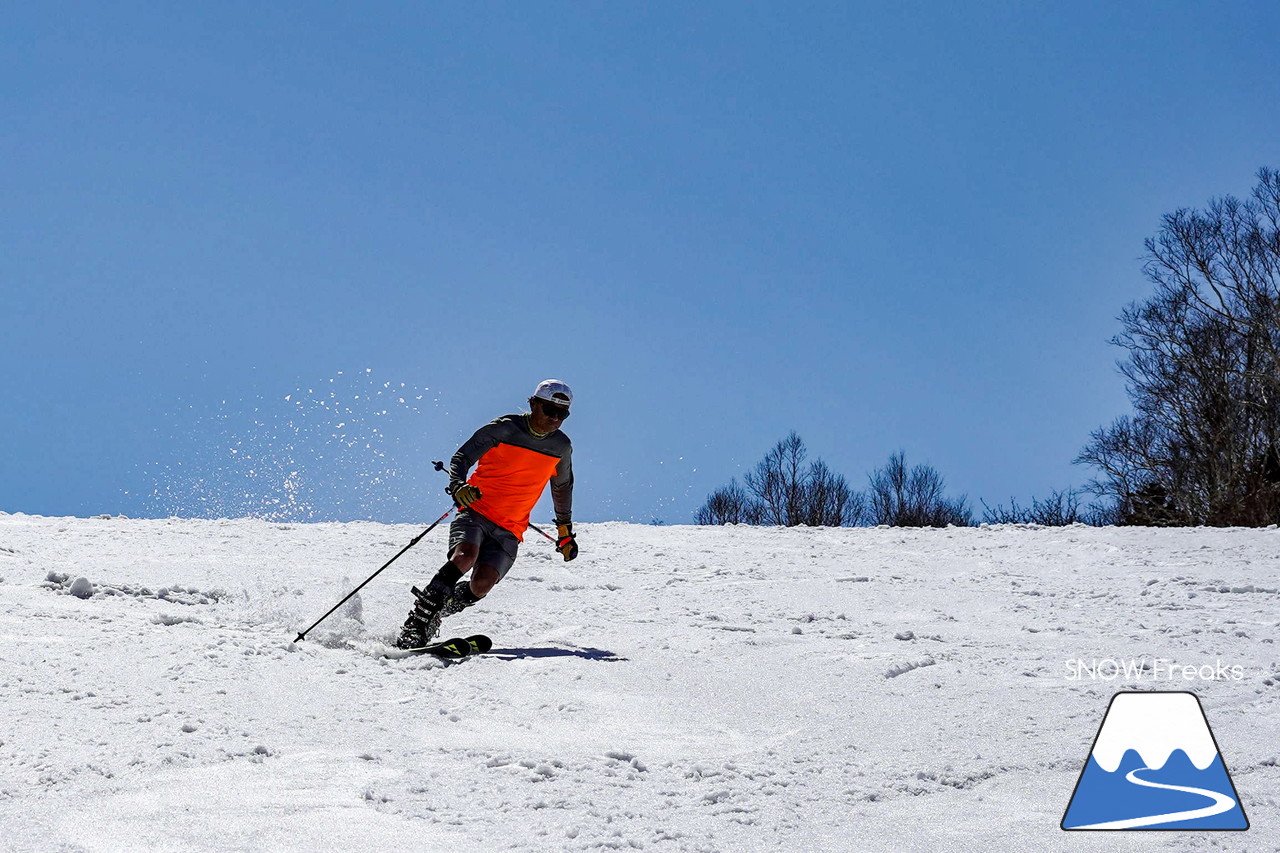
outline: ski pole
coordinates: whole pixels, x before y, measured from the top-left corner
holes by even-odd
[[[555,545],[557,540],[553,537],[531,522],[527,526],[540,534]]]
[[[412,539],[407,545],[362,583],[358,586],[319,619],[304,631],[300,632],[293,642],[295,643],[306,638],[307,634],[327,618],[388,567],[429,533],[454,511],[454,506],[450,508],[422,532]]]
[[[540,534],[555,545],[558,541],[543,530],[529,521],[527,526]],[[433,461],[433,465],[435,470],[447,473],[443,461]],[[493,524],[493,522],[481,513],[467,506],[467,510]]]

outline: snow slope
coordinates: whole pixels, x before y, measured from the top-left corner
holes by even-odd
[[[434,532],[301,644],[291,639],[418,533],[418,528],[367,523],[280,525],[258,521],[75,519],[0,514],[0,849],[16,851],[598,850],[714,851],[1271,850],[1280,842],[1280,676],[1275,641],[1280,632],[1280,536],[1274,531],[998,527],[948,530],[656,527],[611,523],[580,526],[581,558],[569,565],[532,536],[512,573],[488,600],[446,624],[446,633],[489,632],[497,653],[460,663],[386,657],[386,641],[409,608],[409,586],[427,579],[442,560],[444,529]],[[1198,694],[1253,825],[1248,833],[1063,833],[1058,827],[1111,696],[1121,689],[1192,689]],[[1241,679],[1131,682],[1074,677],[1069,660],[1145,658],[1190,665],[1240,665]]]

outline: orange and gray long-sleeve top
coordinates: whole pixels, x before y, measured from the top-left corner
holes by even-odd
[[[543,436],[535,435],[529,426],[527,414],[512,414],[502,416],[480,428],[459,449],[451,459],[449,473],[451,481],[466,481],[480,489],[482,497],[470,505],[476,512],[512,533],[521,541],[529,523],[531,511],[550,481],[557,524],[565,524],[571,522],[573,477],[571,463],[572,445],[567,435],[558,430]],[[477,468],[468,479],[467,473],[473,465]]]

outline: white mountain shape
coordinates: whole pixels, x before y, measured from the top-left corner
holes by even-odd
[[[1163,767],[1175,749],[1182,749],[1198,770],[1205,770],[1217,757],[1217,749],[1199,703],[1194,694],[1183,692],[1131,692],[1118,694],[1111,704],[1092,752],[1094,758],[1104,771],[1113,772],[1120,766],[1126,749],[1136,750],[1148,768],[1157,769]]]

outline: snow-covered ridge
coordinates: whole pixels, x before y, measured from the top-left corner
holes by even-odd
[[[1092,753],[1100,766],[1108,772],[1115,772],[1120,765],[1126,750],[1133,749],[1140,755],[1146,766],[1155,769],[1162,768],[1176,749],[1182,749],[1197,769],[1204,770],[1213,762],[1217,752],[1210,730],[1195,696],[1186,692],[1167,692],[1163,693],[1123,693],[1115,697],[1107,714]]]

